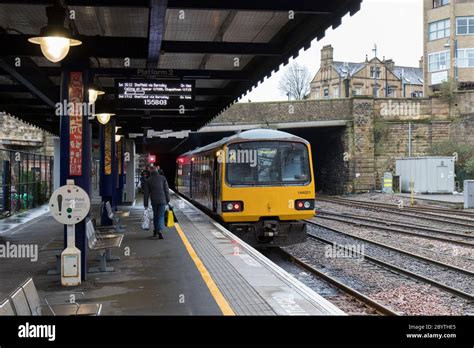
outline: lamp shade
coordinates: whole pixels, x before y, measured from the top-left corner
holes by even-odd
[[[105,125],[106,124],[110,121],[111,116],[113,116],[116,114],[108,113],[98,113],[100,114],[95,114],[96,117],[99,122],[100,123]]]
[[[46,13],[48,20],[48,24],[40,29],[40,35],[37,37],[33,37],[28,39],[29,42],[40,45],[43,54],[50,62],[58,62],[65,58],[67,55],[71,46],[76,46],[82,44],[82,42],[72,38],[70,30],[64,27],[64,20],[66,16],[66,9],[60,6],[55,5],[46,8]]]

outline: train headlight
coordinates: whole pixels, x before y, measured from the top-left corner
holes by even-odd
[[[307,200],[296,200],[295,202],[295,206],[296,210],[313,210],[314,208],[314,199],[311,199]]]
[[[224,201],[226,202],[222,202],[222,211],[225,212],[239,212],[243,211],[243,202],[239,201]]]

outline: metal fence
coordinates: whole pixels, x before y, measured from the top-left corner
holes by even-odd
[[[1,163],[0,174],[0,218],[1,218],[45,204],[49,199],[53,185],[53,157],[11,150],[0,150],[0,159]]]

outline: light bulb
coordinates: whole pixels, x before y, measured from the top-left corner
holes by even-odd
[[[40,45],[43,55],[50,61],[55,63],[60,61],[65,58],[69,51],[70,46],[76,46],[81,44],[81,41],[71,39],[59,36],[47,36],[45,37],[36,37],[28,39],[31,42]]]
[[[111,116],[115,115],[114,114],[106,113],[100,113],[95,115],[97,119],[100,123],[105,125],[106,124],[110,121]]]
[[[68,54],[70,45],[69,39],[60,37],[44,37],[39,41],[41,41],[40,45],[42,53],[44,54],[47,59],[53,62],[59,62]]]

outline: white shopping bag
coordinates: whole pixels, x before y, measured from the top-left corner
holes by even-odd
[[[150,224],[153,217],[153,213],[151,208],[149,207],[145,209],[142,217],[142,221],[141,228],[144,230],[149,230],[150,228]]]

